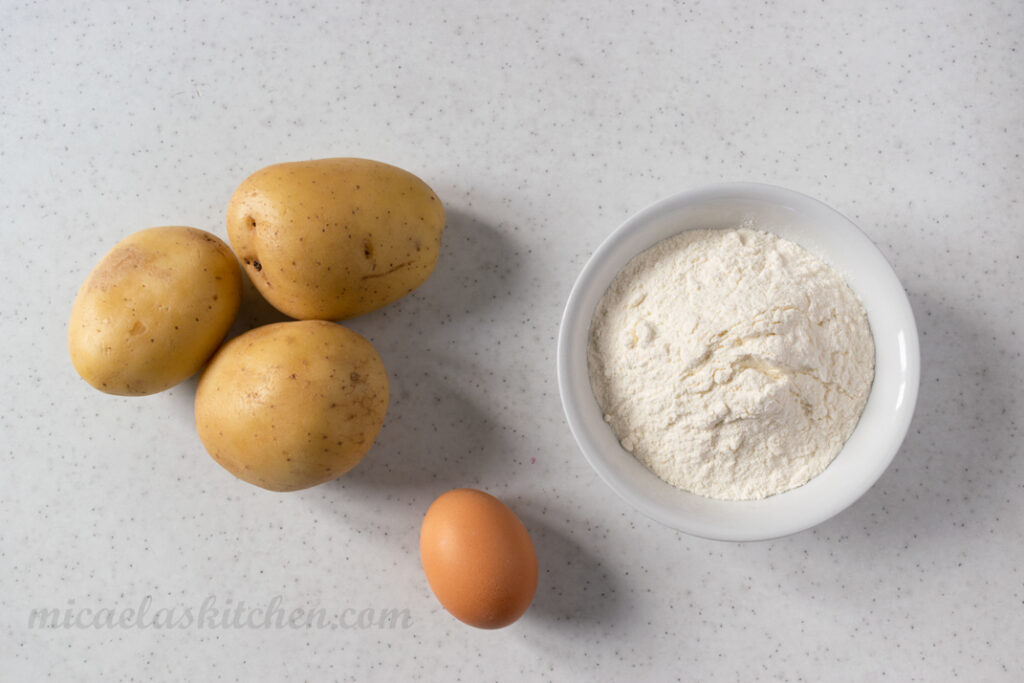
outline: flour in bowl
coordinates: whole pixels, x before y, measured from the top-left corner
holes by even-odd
[[[588,359],[592,388],[605,417],[624,448],[662,479],[681,489],[712,498],[736,500],[764,498],[803,485],[830,465],[856,426],[867,399],[874,375],[874,345],[865,310],[839,274],[801,247],[767,232],[745,229],[687,231],[659,243],[632,259],[614,280],[597,307],[591,326]]]

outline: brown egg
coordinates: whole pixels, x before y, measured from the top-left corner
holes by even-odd
[[[461,621],[478,628],[497,629],[515,622],[528,608],[536,592],[538,573],[536,553],[526,528],[516,515],[498,499],[482,491],[471,489],[455,489],[440,496],[428,509],[421,528],[420,543],[421,559],[429,585],[444,608]]]

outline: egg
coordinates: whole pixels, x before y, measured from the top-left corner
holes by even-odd
[[[523,615],[532,602],[537,586],[538,568],[535,550],[527,529],[516,515],[500,499],[479,490],[463,488],[449,491],[435,500],[424,517],[420,537],[420,555],[426,577],[434,594],[445,609],[462,622],[481,629],[496,629],[510,625]]]

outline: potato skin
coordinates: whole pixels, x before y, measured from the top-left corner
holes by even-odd
[[[114,246],[93,269],[78,292],[69,320],[68,339],[69,351],[75,369],[91,386],[110,394],[130,396],[150,395],[174,386],[199,371],[219,345],[233,323],[239,307],[242,287],[240,268],[228,245],[208,232],[184,225],[148,228],[132,234]]]
[[[340,476],[356,465],[370,449],[383,423],[389,399],[389,384],[384,364],[369,340],[335,323],[320,321],[291,321],[258,327],[226,343],[210,362],[199,381],[195,401],[195,421],[201,441],[214,460],[240,479],[273,491],[291,491],[310,487]]]
[[[446,218],[442,203],[421,179],[399,168],[367,159],[334,158],[272,165],[249,176],[232,195],[227,212],[227,231],[232,245],[257,289],[278,310],[297,319],[339,320],[367,313],[394,301],[420,286],[435,268]]]

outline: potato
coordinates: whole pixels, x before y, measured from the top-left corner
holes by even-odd
[[[214,235],[198,229],[183,226],[154,227],[134,233],[114,246],[92,270],[78,293],[71,312],[68,334],[70,356],[77,372],[96,389],[112,394],[134,396],[151,394],[170,388],[197,372],[215,351],[234,321],[240,304],[241,270],[229,247]]]
[[[340,320],[373,311],[409,293],[425,281],[436,264],[446,217],[440,200],[423,181],[402,169],[375,161],[351,158],[335,158],[273,165],[254,173],[237,188],[229,203],[227,218],[228,237],[256,287],[275,308],[296,319]]]
[[[291,321],[258,327],[226,343],[212,359],[200,379],[195,400],[196,426],[202,443],[215,461],[240,479],[273,491],[290,491],[306,488],[338,477],[354,467],[369,450],[382,425],[389,400],[389,384],[384,364],[369,340],[337,324],[323,321]]]

